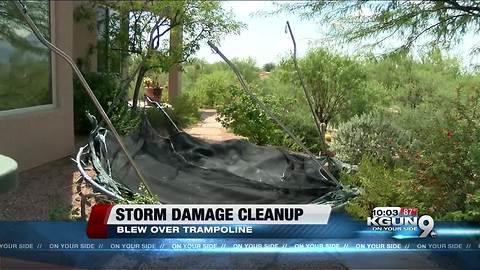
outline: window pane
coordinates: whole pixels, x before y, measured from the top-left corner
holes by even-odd
[[[107,52],[108,44],[108,26],[107,28],[108,23],[107,18],[108,18],[107,14],[108,10],[104,8],[100,7],[96,9],[97,25],[97,72],[106,72],[108,69],[108,56]]]
[[[118,19],[119,13],[113,10],[102,8],[101,7],[96,9],[97,21],[97,72],[114,73],[120,73],[121,69],[122,57],[121,50],[118,46],[116,36],[118,36],[119,24],[118,25],[119,17]]]
[[[51,75],[51,61],[50,52],[44,45],[39,42],[11,1],[0,1],[0,111],[29,107],[48,104],[52,104]],[[48,1],[25,1],[29,14],[47,39],[50,39],[50,6]]]

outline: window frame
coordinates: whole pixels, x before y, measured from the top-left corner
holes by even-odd
[[[50,50],[50,86],[52,101],[50,104],[45,104],[32,106],[28,107],[18,108],[0,111],[0,117],[5,116],[15,115],[36,112],[43,112],[52,111],[58,108],[57,92],[56,83],[56,57],[55,53]],[[56,44],[56,38],[55,31],[56,33],[55,22],[55,1],[48,1],[49,5],[50,25],[50,41],[54,44]]]

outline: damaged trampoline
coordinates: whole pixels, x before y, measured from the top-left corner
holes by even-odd
[[[321,172],[318,162],[328,165],[328,170],[335,176],[339,176],[342,164],[326,157],[320,157],[315,161],[303,154],[291,152],[280,148],[256,145],[244,140],[230,140],[219,143],[208,143],[177,129],[173,122],[162,128],[168,135],[161,135],[154,129],[145,117],[138,129],[131,135],[124,138],[124,143],[140,169],[152,192],[164,203],[189,204],[280,204],[327,203],[337,206],[343,204],[353,196],[354,192],[350,189],[334,182]],[[90,135],[89,144],[79,149],[77,156],[77,164],[85,179],[98,190],[116,199],[128,198],[138,191],[139,183],[131,166],[113,137],[107,129],[100,127],[93,116],[89,116],[95,127]],[[83,168],[90,163],[96,174],[94,178],[89,176]],[[168,117],[157,102],[160,113]]]

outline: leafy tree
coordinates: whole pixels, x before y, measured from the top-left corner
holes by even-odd
[[[196,82],[199,78],[205,74],[209,64],[203,59],[195,58],[191,58],[183,65],[182,80],[182,88],[185,89],[189,89],[192,84]]]
[[[235,77],[233,73],[226,63],[222,62],[216,62],[211,64],[207,63],[203,60],[197,59],[192,59],[185,64],[183,68],[185,72],[182,73],[182,78],[186,79],[182,82],[183,89],[192,94],[202,106],[213,107],[225,101],[223,99],[229,87],[233,85],[239,86],[239,82]],[[237,67],[247,83],[261,83],[259,75],[260,70],[256,65],[254,58],[246,58],[242,59],[236,58],[231,60]]]
[[[108,20],[110,30],[107,34],[110,41],[110,49],[120,51],[124,54],[139,57],[139,66],[132,69],[124,87],[126,89],[131,80],[136,77],[134,96],[134,105],[138,97],[143,78],[149,70],[156,70],[167,72],[173,64],[184,62],[199,49],[199,43],[203,40],[219,41],[225,35],[231,33],[238,33],[243,25],[235,20],[233,14],[223,9],[219,1],[132,1],[91,1],[90,8],[84,8],[78,11],[80,17],[84,17],[93,12],[93,7],[100,6],[114,10]],[[165,34],[181,35],[182,44],[170,44]]]
[[[276,67],[275,63],[270,63],[272,62],[268,63],[267,63],[263,65],[263,70],[267,72],[270,72],[276,68]]]
[[[257,66],[256,60],[250,57],[242,59],[235,58],[232,61],[238,69],[247,83],[249,83],[260,80],[259,79],[259,74],[260,70]],[[230,68],[225,64],[225,68],[231,72]]]
[[[229,87],[238,83],[231,72],[224,70],[217,70],[207,74],[203,74],[191,87],[187,93],[192,93],[193,96],[200,105],[207,107],[212,108],[219,104],[223,102],[224,97],[227,92]]]
[[[427,44],[441,44],[448,47],[460,41],[466,32],[478,33],[480,29],[480,1],[460,1],[454,0],[432,1],[329,1],[317,0],[313,1],[282,4],[277,12],[285,11],[295,13],[307,19],[314,19],[324,22],[329,22],[333,36],[349,42],[354,41],[361,41],[366,39],[373,40],[369,45],[379,45],[391,38],[397,37],[403,43],[397,48],[408,48],[422,40]]]
[[[324,49],[318,49],[308,52],[306,56],[299,61],[299,65],[305,79],[306,86],[309,90],[313,97],[314,103],[314,108],[320,122],[327,125],[331,122],[343,118],[348,119],[356,113],[350,109],[353,102],[364,98],[363,82],[367,77],[360,63],[348,57],[331,53]],[[293,82],[298,83],[297,77],[290,60],[287,60],[282,63],[284,69],[289,70],[285,74],[286,78]]]
[[[406,108],[415,108],[424,103],[440,96],[446,98],[454,98],[454,89],[459,86],[459,81],[463,77],[460,68],[460,64],[457,59],[445,57],[438,49],[434,49],[424,55],[419,59],[415,59],[410,53],[403,51],[374,58],[370,58],[365,64],[369,82],[378,83],[383,89],[382,98],[385,106],[403,106]]]

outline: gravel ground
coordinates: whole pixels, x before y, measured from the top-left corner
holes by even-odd
[[[72,180],[74,168],[73,163],[69,158],[63,158],[23,172],[19,174],[17,187],[11,191],[0,195],[0,220],[8,220],[13,221],[26,220],[31,221],[44,220],[48,220],[52,217],[67,213],[72,199]]]
[[[93,193],[91,188],[83,181],[78,181],[80,174],[77,170],[75,165],[69,156],[31,169],[20,173],[18,177],[18,181],[16,189],[0,195],[0,220],[17,221],[67,220],[74,219],[86,219],[90,211],[90,206],[95,203],[95,199],[89,196]],[[75,150],[77,149],[87,141],[87,137],[77,137]]]

